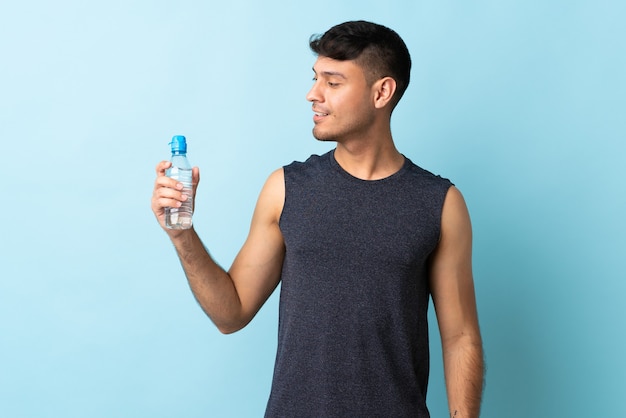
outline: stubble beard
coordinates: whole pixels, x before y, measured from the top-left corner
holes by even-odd
[[[312,130],[312,135],[313,133],[314,138],[321,142],[333,142],[337,141],[337,136],[330,133],[325,133],[320,131],[316,125]]]
[[[373,116],[371,115],[365,115],[357,119],[352,120],[341,128],[335,127],[335,129],[325,130],[320,127],[322,126],[315,125],[312,130],[313,135],[319,142],[340,142],[347,138],[360,137],[364,135],[370,128],[372,124]]]

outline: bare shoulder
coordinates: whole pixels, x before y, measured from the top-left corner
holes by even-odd
[[[258,199],[256,211],[268,216],[273,221],[278,222],[281,213],[284,205],[285,195],[284,172],[283,168],[279,168],[271,173],[268,177],[262,189]]]
[[[280,189],[275,191],[280,191],[284,195],[284,170],[281,166],[281,168],[277,169],[271,173],[266,181],[266,185],[274,189]]]
[[[457,268],[462,265],[470,266],[471,262],[472,230],[468,209],[462,194],[456,187],[452,186],[448,191],[443,206],[441,220],[441,231],[440,240],[432,259],[433,278],[443,275],[450,276],[449,268]]]
[[[455,212],[459,211],[463,212],[467,212],[467,208],[464,197],[459,189],[455,186],[451,186],[448,190],[445,199],[443,208],[444,212]]]
[[[471,233],[471,225],[469,213],[465,200],[459,189],[454,186],[451,186],[448,191],[443,206],[441,223],[442,227],[442,235],[453,233]]]

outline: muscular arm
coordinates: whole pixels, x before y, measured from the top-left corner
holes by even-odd
[[[431,290],[441,337],[446,385],[451,418],[475,418],[479,416],[484,374],[482,343],[479,329],[471,265],[472,236],[470,219],[462,194],[453,186],[448,192],[443,208],[441,240],[433,257],[431,267]]]
[[[284,253],[284,244],[278,223],[284,199],[284,179],[282,169],[273,173],[268,179],[260,195],[254,212],[248,237],[230,269],[226,271],[215,262],[205,248],[194,229],[179,231],[166,230],[175,247],[188,280],[191,289],[197,301],[221,332],[228,333],[235,332],[249,323],[279,283]],[[171,179],[160,175],[167,167],[167,163],[161,163],[157,168],[157,178],[152,203],[153,211],[163,227],[162,214],[163,208],[174,205],[183,198]],[[199,177],[196,169],[195,175]]]

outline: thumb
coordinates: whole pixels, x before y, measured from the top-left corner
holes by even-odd
[[[198,168],[197,166],[192,168],[192,182],[194,194],[195,196],[195,192],[197,188],[198,184],[200,180],[200,176],[199,167]]]

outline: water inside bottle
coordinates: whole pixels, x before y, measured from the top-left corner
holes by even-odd
[[[177,180],[183,184],[183,188],[182,192],[187,196],[187,200],[183,202],[181,206],[177,208],[165,208],[165,219],[166,227],[170,229],[187,229],[192,226],[193,204],[193,194],[191,176],[191,170],[174,167],[170,171],[169,176]]]

